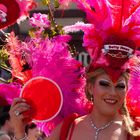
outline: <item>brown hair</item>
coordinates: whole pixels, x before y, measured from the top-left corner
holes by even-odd
[[[125,100],[123,105],[121,109],[120,109],[122,117],[123,117],[123,123],[125,127],[128,132],[129,133],[133,136],[140,136],[140,130],[135,130],[135,126],[134,122],[131,118],[128,110],[126,104],[126,100]],[[85,90],[86,96],[89,101],[92,101],[92,97],[93,98],[91,94],[89,93],[88,88],[88,84],[90,83],[94,84],[95,81],[97,76],[105,73],[104,69],[100,68],[101,69],[97,69],[93,72],[89,72],[89,74],[87,71],[86,78],[86,83]],[[127,83],[128,86],[129,74],[130,73],[125,72],[121,75],[125,78],[125,79]]]

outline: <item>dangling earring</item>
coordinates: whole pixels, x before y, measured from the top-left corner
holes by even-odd
[[[94,100],[93,95],[90,96],[90,101],[93,102]]]

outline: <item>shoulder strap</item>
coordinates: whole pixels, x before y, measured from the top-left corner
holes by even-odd
[[[60,133],[60,140],[66,140],[67,136],[68,136],[69,130],[71,126],[71,125],[74,121],[79,115],[77,113],[73,113],[73,114],[65,118],[62,125]]]
[[[134,139],[136,140],[140,140],[140,136],[139,136]]]
[[[127,140],[131,140],[131,136],[128,132],[127,136]],[[140,137],[133,137],[133,140],[140,140]]]
[[[131,134],[127,133],[127,140],[130,140],[130,135]]]

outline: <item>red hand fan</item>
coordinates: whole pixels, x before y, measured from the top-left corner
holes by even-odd
[[[63,100],[62,93],[60,88],[55,82],[50,79],[43,77],[37,77],[29,80],[24,86],[21,91],[21,92],[20,96],[25,99],[26,99],[27,103],[31,106],[31,111],[29,112],[27,112],[31,114],[31,119],[39,122],[40,121],[49,121],[53,119],[60,111],[62,106]]]

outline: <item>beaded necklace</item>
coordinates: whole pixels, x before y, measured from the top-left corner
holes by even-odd
[[[108,122],[107,124],[102,126],[99,128],[96,127],[92,120],[91,121],[91,125],[92,127],[95,131],[95,140],[99,140],[98,139],[99,132],[105,129],[110,126],[113,122],[113,121]]]

